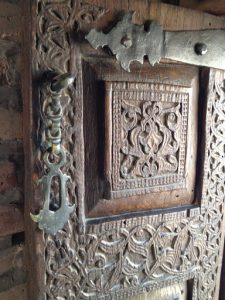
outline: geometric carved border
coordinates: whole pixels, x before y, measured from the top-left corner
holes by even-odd
[[[35,295],[36,299],[98,299],[123,299],[136,294],[193,278],[194,286],[192,300],[198,300],[215,299],[217,279],[219,275],[220,256],[221,248],[224,206],[224,157],[225,139],[224,135],[225,117],[225,102],[224,75],[222,71],[211,70],[209,92],[207,98],[206,137],[203,186],[201,208],[186,210],[179,212],[134,218],[95,225],[86,225],[86,232],[81,235],[77,229],[78,215],[73,215],[65,227],[54,236],[45,235],[45,270],[41,270],[46,280],[40,295]],[[37,24],[37,34],[39,45],[34,55],[36,71],[54,69],[54,59],[58,59],[60,54],[62,58],[62,67],[57,63],[57,71],[69,71],[66,62],[70,57],[72,42],[68,40],[68,27],[72,30],[75,19],[72,13],[75,5],[74,1],[65,0],[59,5],[57,1],[42,0],[38,1],[37,19],[43,22]],[[69,95],[69,101],[65,103],[64,110],[68,112],[73,109],[74,101],[81,101]],[[80,153],[67,151],[73,165],[78,163]],[[75,177],[73,181],[78,190],[82,189],[82,180]],[[57,36],[62,46],[57,47],[54,41]],[[82,199],[81,193],[77,193],[78,205]],[[78,69],[77,79],[78,83],[82,75]],[[72,122],[69,117],[64,122]],[[45,49],[41,53],[40,48]],[[49,26],[39,26],[45,24]]]

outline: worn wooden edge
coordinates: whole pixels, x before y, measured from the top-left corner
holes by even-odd
[[[15,205],[0,205],[0,237],[17,233],[25,231],[24,230],[24,217],[22,208],[19,207]]]
[[[180,0],[179,5],[185,8],[189,8],[202,11],[213,14],[218,15],[224,15],[225,13],[225,4],[224,0],[218,0],[214,1],[210,0],[204,0],[200,1],[196,0]]]
[[[141,24],[146,21],[151,20],[160,22],[164,29],[170,31],[194,30],[211,29],[225,29],[225,16],[216,16],[200,11],[193,9],[157,2],[153,2],[140,0],[133,0],[113,1],[113,6],[109,1],[101,0],[87,0],[84,5],[91,5],[92,7],[101,8],[103,12],[92,22],[85,22],[85,18],[80,17],[85,14],[85,8],[79,0],[78,10],[76,13],[76,20],[81,31],[87,32],[93,27],[99,30],[105,29],[104,27],[110,26],[113,20],[118,19],[121,12],[129,10],[135,12],[134,22]]]

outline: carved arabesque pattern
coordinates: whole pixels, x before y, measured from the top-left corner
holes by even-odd
[[[48,245],[49,249],[47,257],[48,274],[51,279],[51,294],[52,300],[58,296],[64,297],[70,293],[70,299],[96,299],[96,294],[98,294],[99,299],[104,298],[119,297],[124,291],[129,295],[135,294],[140,288],[142,291],[164,286],[169,283],[188,279],[195,276],[201,270],[200,262],[204,253],[205,245],[205,241],[201,239],[203,228],[199,226],[198,217],[193,216],[189,221],[185,218],[185,214],[181,215],[180,223],[176,223],[178,217],[176,213],[170,220],[159,222],[155,225],[148,224],[147,219],[136,220],[139,224],[128,226],[119,226],[109,230],[103,230],[97,233],[89,232],[86,236],[84,244],[76,244],[70,240],[70,235],[61,232],[56,237],[58,243],[52,240]],[[60,264],[63,269],[59,272],[55,271],[61,269]],[[151,223],[151,217],[148,222]],[[53,285],[56,281],[57,285]]]
[[[197,299],[213,299],[216,287],[216,274],[218,274],[218,260],[222,237],[222,233],[224,214],[224,200],[225,194],[224,185],[225,159],[224,161],[225,138],[224,134],[225,124],[225,74],[221,71],[211,71],[208,100],[208,107],[206,123],[206,137],[204,176],[202,202],[202,214],[199,218],[204,226],[203,236],[206,241],[206,247],[202,262],[203,271],[199,274],[198,289],[198,295]]]
[[[185,187],[185,170],[188,118],[189,90],[184,88],[180,91],[173,86],[168,85],[165,92],[165,85],[159,84],[151,84],[120,82],[111,83],[113,122],[113,133],[112,184],[113,194],[121,196],[122,192],[115,192],[121,190],[125,190],[124,194],[127,195],[127,190],[133,190],[133,193],[144,193],[158,190],[160,185],[160,191],[181,187]]]
[[[121,146],[121,152],[123,155],[120,171],[121,178],[132,178],[143,177],[141,178],[151,177],[167,173],[175,173],[178,169],[178,159],[177,159],[179,147],[180,133],[180,121],[181,117],[180,112],[180,103],[165,110],[158,102],[148,103],[147,101],[143,103],[142,107],[133,107],[123,100],[122,107],[122,114],[124,133],[124,139]],[[170,118],[175,126],[173,128],[169,126]],[[161,119],[165,119],[166,124],[165,125]],[[135,111],[133,116],[132,112],[133,108]],[[138,120],[140,117],[140,124],[138,124]],[[177,117],[177,121],[173,122],[173,118],[175,120]],[[133,136],[138,139],[133,139]],[[136,162],[135,157],[138,157]],[[165,128],[167,124],[168,128]]]
[[[224,201],[224,161],[223,157],[225,144],[224,134],[225,120],[225,93],[223,87],[224,80],[216,77],[220,72],[212,71],[212,84],[208,102],[206,144],[202,207],[181,212],[142,217],[105,223],[98,225],[87,225],[86,234],[81,236],[77,230],[77,216],[75,215],[67,225],[53,237],[45,234],[45,250],[46,280],[45,291],[48,299],[122,299],[145,291],[194,278],[193,300],[206,300],[214,298],[218,271],[218,264]],[[59,5],[57,1],[39,1],[38,12],[36,60],[36,70],[55,70],[59,72],[68,71],[68,66],[71,43],[67,38],[67,29],[73,27],[73,18],[70,14],[73,10],[73,1],[65,0]],[[73,118],[74,104],[75,99],[71,96],[68,103],[64,103],[64,109],[66,113],[65,122],[68,127],[68,132],[66,136],[66,146],[71,159],[68,164],[69,171],[73,176],[73,185],[71,189],[71,195],[76,198],[75,187],[79,189],[81,184],[77,177],[76,163],[79,158],[74,147],[75,140]]]
[[[87,24],[91,24],[94,22],[107,12],[103,7],[100,7],[93,4],[92,5],[84,3],[81,7],[81,9],[77,15],[76,18],[77,21],[80,26],[83,22]]]

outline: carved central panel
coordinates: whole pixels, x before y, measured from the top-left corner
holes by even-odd
[[[112,117],[112,176],[111,180],[112,192],[112,196],[117,197],[146,193],[185,187],[185,169],[187,142],[189,92],[184,88],[179,92],[175,86],[149,83],[113,82],[110,85]]]

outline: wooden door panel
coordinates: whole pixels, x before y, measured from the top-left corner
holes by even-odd
[[[86,193],[84,201],[86,205],[86,209],[88,217],[107,216],[123,213],[136,212],[156,208],[165,208],[193,204],[198,202],[195,182],[197,165],[197,143],[198,121],[198,68],[184,66],[166,65],[152,68],[148,65],[141,67],[137,65],[133,67],[132,72],[127,74],[116,69],[113,63],[108,60],[108,66],[104,66],[105,59],[92,59],[85,57],[84,69],[84,84],[90,86],[84,94],[84,103],[88,102],[84,109],[85,119],[85,139]],[[148,133],[148,129],[155,126],[155,130]],[[202,115],[204,114],[204,106],[201,107]],[[123,173],[126,168],[129,170],[127,174]],[[143,149],[146,143],[148,149]],[[86,73],[89,80],[85,79]],[[92,136],[90,140],[90,132],[92,132]],[[127,116],[134,113],[130,118]],[[149,109],[149,114],[145,111]],[[140,119],[135,121],[135,117]]]
[[[73,86],[67,90],[62,100],[63,110],[63,142],[68,159],[64,168],[73,180],[69,190],[70,202],[76,204],[76,209],[67,224],[56,235],[44,234],[27,218],[31,270],[30,289],[31,299],[128,299],[147,292],[150,297],[175,297],[167,291],[180,292],[179,298],[196,300],[217,299],[223,236],[224,184],[224,167],[223,156],[225,145],[223,130],[225,122],[224,106],[224,71],[202,69],[164,60],[156,67],[133,65],[129,74],[121,70],[107,50],[94,51],[84,40],[84,34],[92,28],[105,29],[111,26],[123,10],[135,10],[141,21],[157,18],[166,29],[181,30],[216,28],[225,28],[224,20],[182,9],[182,20],[176,21],[177,11],[172,6],[151,4],[147,1],[88,1],[84,5],[79,1],[45,1],[33,2],[33,47],[32,51],[33,109],[34,118],[29,132],[33,139],[30,149],[33,174],[27,181],[30,198],[29,213],[42,208],[43,191],[37,181],[46,171],[42,159],[39,136],[41,127],[40,106],[43,100],[40,82],[49,72],[56,73],[70,72],[77,76]],[[144,168],[135,167],[134,157],[140,157]],[[145,169],[149,148],[155,148],[150,161]],[[130,154],[139,150],[139,155]],[[151,128],[145,125],[151,121]],[[159,166],[159,160],[165,163]],[[190,17],[195,21],[190,24]],[[129,166],[126,170],[124,164]]]

